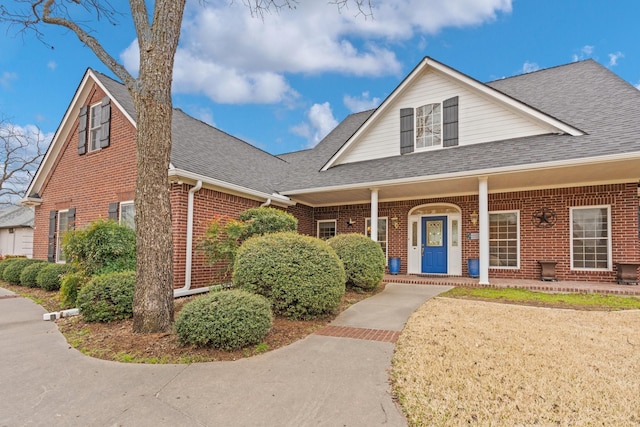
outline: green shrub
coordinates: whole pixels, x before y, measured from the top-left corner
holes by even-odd
[[[3,280],[11,284],[20,285],[20,276],[22,272],[27,266],[37,263],[42,262],[42,260],[25,258],[19,258],[14,261],[4,268],[3,273]]]
[[[76,307],[77,296],[80,289],[89,279],[84,274],[77,272],[71,272],[63,275],[60,285],[60,291],[59,295],[62,306],[66,308]]]
[[[72,265],[66,264],[49,263],[39,271],[36,277],[36,284],[43,289],[50,291],[55,291],[60,289],[62,277],[73,269]]]
[[[362,234],[351,233],[338,235],[328,240],[327,243],[334,249],[344,265],[346,276],[346,286],[353,288],[366,291],[371,291],[376,289],[383,279],[386,262],[385,256],[379,243]]]
[[[274,312],[295,319],[308,319],[331,313],[337,308],[345,291],[345,273],[342,263],[333,249],[320,239],[288,232],[284,233],[267,234],[250,238],[239,249],[234,266],[233,280],[236,285],[243,289],[265,296],[271,301]]]
[[[133,302],[135,287],[135,271],[125,271],[105,274],[93,277],[87,284],[81,287],[77,297],[77,305],[85,320],[89,322],[104,322],[131,317],[133,313]]]
[[[4,279],[3,278],[3,274],[5,269],[14,262],[22,258],[6,258],[1,261],[0,262],[0,280]]]
[[[83,229],[73,230],[66,233],[63,239],[63,251],[66,257],[67,261],[77,266],[79,270],[84,270],[88,276],[104,274],[112,272],[132,270],[136,268],[136,243],[135,232],[130,228],[123,226],[112,220],[101,220],[93,222]]]
[[[201,241],[199,247],[206,255],[210,263],[223,262],[227,263],[225,274],[229,274],[234,262],[237,251],[241,244],[251,236],[277,232],[290,231],[295,232],[297,228],[297,220],[293,215],[278,209],[267,207],[249,208],[241,213],[238,220],[226,217],[219,217],[212,220]]]
[[[180,312],[175,323],[175,329],[181,343],[199,346],[209,346],[226,350],[233,350],[259,343],[270,330],[273,319],[269,301],[264,297],[240,290],[214,292],[196,299],[186,304]]]
[[[266,207],[257,207],[248,209],[239,214],[239,220],[245,223],[245,227],[242,233],[241,238],[243,241],[254,235],[260,235],[269,233],[284,232],[288,231],[293,232],[297,231],[298,220],[294,216],[289,213],[276,208]]]
[[[49,263],[43,260],[37,260],[40,262],[35,262],[25,267],[22,271],[20,275],[20,284],[24,286],[33,287],[38,287],[36,279],[38,274],[42,268],[46,267]]]

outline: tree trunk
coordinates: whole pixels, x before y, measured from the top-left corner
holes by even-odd
[[[137,115],[137,178],[135,198],[137,249],[137,268],[133,315],[133,332],[143,333],[164,332],[171,330],[173,318],[173,245],[171,212],[168,176],[171,148],[172,99],[171,90],[174,58],[177,47],[185,0],[156,1],[152,27],[145,30],[144,15],[132,9],[137,26],[140,55],[140,69],[138,79],[129,89],[133,97]],[[135,2],[142,10],[144,3]]]

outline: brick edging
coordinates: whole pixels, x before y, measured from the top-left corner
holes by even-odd
[[[314,334],[324,336],[359,339],[383,342],[396,343],[400,335],[400,331],[385,330],[377,329],[362,328],[328,325],[314,332]]]

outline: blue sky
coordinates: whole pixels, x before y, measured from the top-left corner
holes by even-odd
[[[640,27],[638,20],[640,5],[636,0],[411,0],[373,0],[374,19],[365,19],[352,9],[339,12],[328,1],[300,0],[297,9],[268,15],[263,20],[252,18],[242,1],[210,0],[203,2],[188,0],[174,75],[174,106],[233,135],[275,154],[311,147],[348,114],[377,106],[426,55],[483,82],[590,58],[607,67],[631,84],[640,88]],[[0,115],[7,122],[23,128],[36,126],[49,135],[55,132],[87,66],[111,76],[110,71],[69,31],[53,27],[42,27],[46,45],[30,34],[18,34],[17,29],[0,24]],[[91,28],[112,56],[122,62],[133,74],[137,68],[137,47],[128,9],[123,9],[116,26],[105,22],[90,23]]]

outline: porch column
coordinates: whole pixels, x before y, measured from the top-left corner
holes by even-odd
[[[371,231],[370,236],[373,241],[378,241],[378,190],[379,189],[375,188],[371,190]]]
[[[479,284],[485,285],[489,285],[489,254],[490,250],[489,239],[489,228],[488,205],[488,177],[479,177],[479,185],[478,189],[479,193],[479,204],[478,208],[479,216]]]

